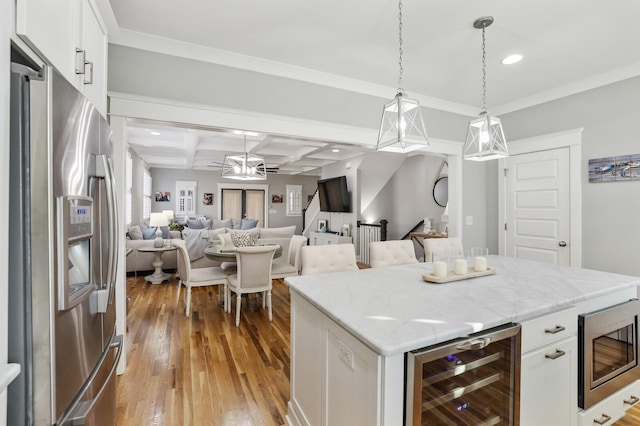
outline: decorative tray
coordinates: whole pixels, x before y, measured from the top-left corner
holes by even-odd
[[[472,268],[468,268],[467,274],[456,274],[452,271],[448,271],[447,277],[438,277],[434,275],[430,274],[423,274],[422,279],[427,282],[434,283],[445,283],[462,280],[495,274],[496,268],[488,267],[485,271],[479,272],[476,271]]]

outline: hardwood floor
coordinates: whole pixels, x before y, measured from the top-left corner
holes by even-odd
[[[127,369],[117,382],[117,416],[119,425],[285,425],[286,405],[289,399],[290,309],[288,289],[283,280],[275,280],[272,293],[273,307],[273,321],[269,322],[266,310],[251,295],[251,300],[254,310],[249,310],[243,305],[240,327],[235,327],[235,304],[231,314],[226,314],[218,304],[217,287],[201,287],[192,289],[192,312],[188,319],[184,314],[184,287],[180,293],[174,276],[168,284],[154,285],[144,283],[144,277],[127,277],[127,295],[130,299],[127,317],[127,340],[130,348]]]
[[[274,280],[273,295],[273,321],[269,323],[266,310],[251,297],[254,311],[243,306],[240,327],[235,327],[235,306],[231,314],[225,314],[218,304],[217,287],[193,288],[192,293],[192,313],[188,319],[184,314],[184,288],[179,291],[174,277],[168,284],[154,285],[144,283],[144,277],[127,277],[127,295],[130,299],[127,316],[127,340],[130,348],[127,370],[117,381],[117,417],[119,426],[162,425],[284,425],[289,392],[290,336],[290,302],[288,289],[283,280]],[[640,426],[640,405],[629,410],[624,418],[615,423],[616,426]]]

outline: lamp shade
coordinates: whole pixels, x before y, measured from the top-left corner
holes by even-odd
[[[383,151],[405,153],[430,146],[429,145],[420,109],[419,101],[405,97],[402,92],[399,92],[394,99],[387,103],[383,108],[383,112],[376,150]]]
[[[477,118],[470,121],[464,150],[464,159],[468,160],[481,161],[490,160],[509,156],[503,130],[500,118],[491,116],[485,111]]]
[[[174,214],[173,210],[163,210],[162,212],[166,217],[169,222],[173,220],[174,218]]]
[[[160,212],[156,213],[151,213],[149,224],[150,228],[151,227],[169,226],[169,222],[167,218],[164,213],[158,213]]]

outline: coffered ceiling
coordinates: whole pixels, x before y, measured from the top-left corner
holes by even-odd
[[[445,1],[404,0],[403,13],[404,89],[424,106],[471,116],[477,114],[481,105],[481,31],[473,28],[474,19],[487,15],[495,16],[495,23],[487,29],[488,106],[491,113],[499,115],[635,76],[640,74],[640,2],[624,0],[538,0],[533,2],[521,0]],[[398,72],[398,3],[394,0],[307,1],[291,0],[180,1],[160,0],[110,0],[121,33],[109,39],[112,43],[171,52],[192,52],[194,58],[378,96],[384,99],[392,98],[397,88]],[[219,162],[230,142],[241,135],[213,129],[187,129],[165,124],[132,122],[131,135],[134,147],[152,166],[177,167],[178,158],[184,167],[209,167],[208,161]],[[311,172],[324,163],[352,155],[355,149],[343,145],[339,153],[332,153],[333,145],[320,141],[304,141],[276,135],[248,136],[247,145],[252,151],[267,156],[270,167],[280,167],[283,173]],[[145,149],[152,140],[157,148],[170,139],[186,141],[184,151],[157,150]],[[513,52],[525,56],[521,62],[508,66],[499,61]],[[152,138],[149,131],[161,126],[160,137]]]

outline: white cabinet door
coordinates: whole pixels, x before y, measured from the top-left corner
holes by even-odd
[[[326,340],[327,344],[326,354],[327,358],[325,363],[327,371],[325,397],[325,425],[333,425],[368,426],[381,424],[378,418],[378,402],[377,397],[379,364],[382,358],[331,320],[327,320]]]
[[[106,97],[107,49],[107,36],[101,25],[98,11],[94,9],[94,4],[86,0],[82,0],[81,4],[82,14],[82,24],[81,39],[79,45],[85,52],[85,61],[88,63],[85,68],[85,74],[78,74],[78,86],[99,111],[102,115],[106,117],[107,102]]]
[[[48,63],[53,65],[71,82],[76,81],[75,68],[75,52],[77,36],[79,28],[78,0],[16,0],[16,33]]]
[[[520,417],[522,426],[532,425],[559,426],[567,426],[576,425],[577,417],[577,337],[572,337],[523,354],[521,365]]]

